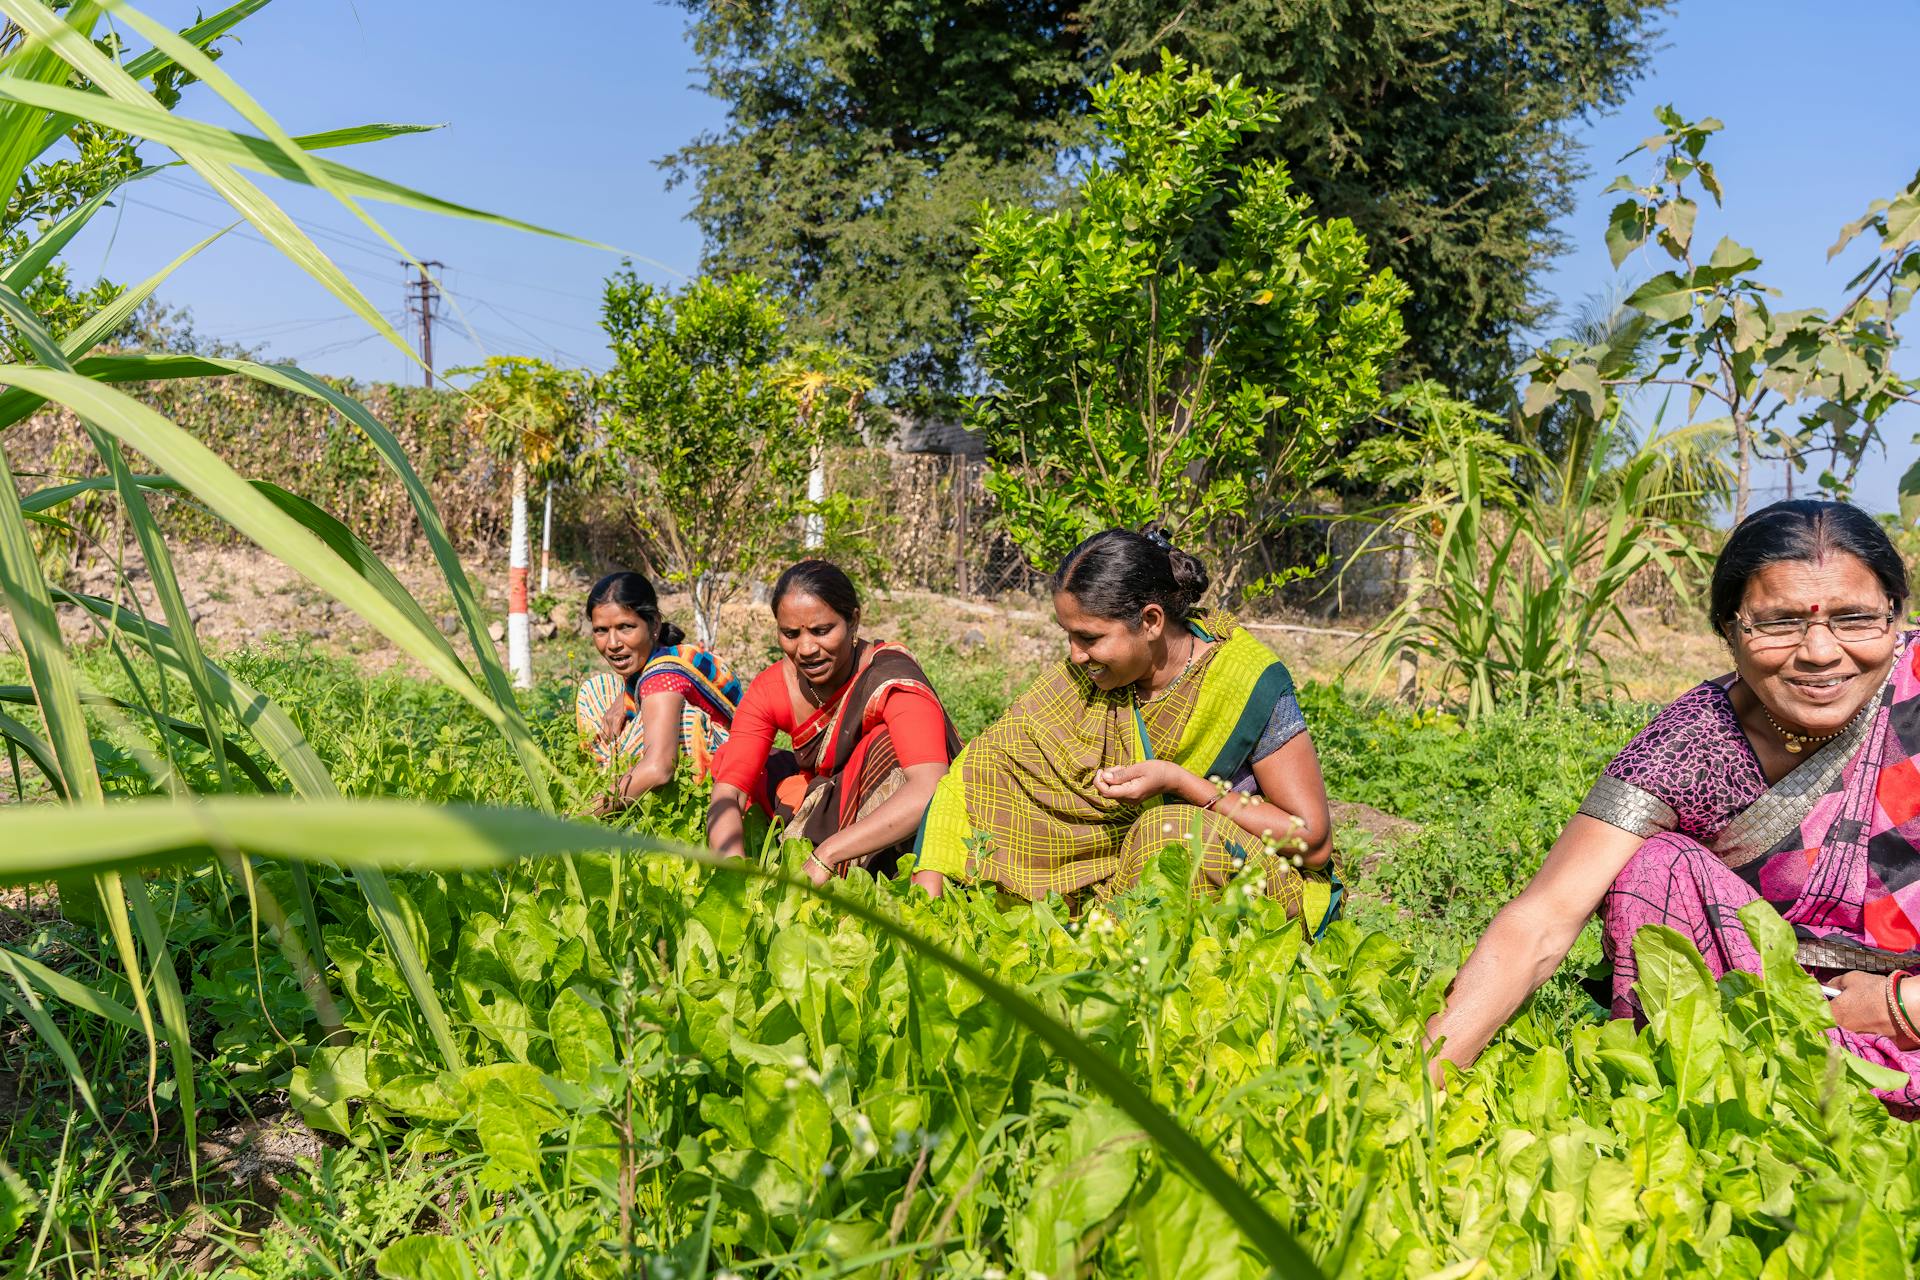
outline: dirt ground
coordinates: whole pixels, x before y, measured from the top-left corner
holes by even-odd
[[[177,550],[177,570],[203,642],[214,654],[274,638],[295,643],[311,638],[319,652],[353,657],[369,671],[416,670],[415,664],[372,628],[272,558],[250,548],[201,546]],[[1060,650],[1048,602],[1031,596],[972,601],[915,590],[871,593],[865,630],[931,649],[945,646],[1014,664],[1036,665]],[[1662,702],[1728,665],[1723,647],[1704,626],[1671,628],[1654,609],[1628,610],[1639,644],[1611,637],[1602,645],[1622,697]],[[1345,617],[1334,627],[1305,614],[1281,613],[1244,619],[1301,678],[1387,692],[1394,673],[1379,674],[1367,658],[1364,624]],[[583,565],[559,564],[551,577],[552,617],[536,629],[536,671],[559,678],[582,669],[594,659],[580,624],[581,606],[592,577]],[[719,648],[744,667],[773,648],[766,607],[747,591],[722,612]],[[448,586],[431,558],[389,561],[397,576],[460,649],[466,648]],[[490,614],[505,620],[505,566],[470,562],[468,573]],[[76,609],[61,608],[63,630],[74,639],[95,635],[93,623]],[[82,592],[112,595],[112,575],[98,569],[70,584]],[[691,610],[685,595],[668,594],[662,608],[689,628]],[[158,617],[149,583],[137,568],[134,587],[143,612]],[[10,622],[0,618],[0,647],[14,649]]]

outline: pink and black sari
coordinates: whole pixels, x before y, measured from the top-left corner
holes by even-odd
[[[1901,638],[1886,683],[1862,716],[1776,783],[1769,785],[1731,705],[1730,680],[1702,683],[1669,706],[1610,763],[1579,811],[1648,838],[1613,883],[1603,903],[1604,946],[1613,964],[1612,1011],[1618,1017],[1639,1017],[1632,939],[1642,925],[1664,924],[1691,938],[1716,978],[1735,968],[1759,972],[1760,960],[1735,913],[1756,898],[1768,901],[1796,931],[1800,965],[1819,977],[1852,970],[1882,973],[1920,967],[1920,646],[1911,632]],[[1874,1091],[1896,1115],[1920,1116],[1920,1050],[1904,1051],[1888,1038],[1833,1028],[1827,1034],[1848,1052],[1911,1077],[1904,1087]]]

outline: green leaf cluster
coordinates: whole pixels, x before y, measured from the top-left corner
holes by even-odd
[[[831,514],[807,505],[806,478],[824,445],[852,439],[869,383],[859,363],[839,349],[803,342],[792,333],[785,308],[763,280],[754,276],[700,277],[675,294],[643,282],[629,267],[608,280],[604,296],[604,320],[615,364],[598,382],[606,445],[634,482],[634,519],[640,531],[664,551],[669,579],[687,585],[704,640],[711,642],[720,604],[740,591],[748,577],[792,550],[802,516]]]
[[[1712,135],[1724,127],[1717,119],[1688,120],[1668,105],[1655,111],[1662,130],[1636,149],[1656,157],[1658,171],[1644,183],[1618,177],[1608,190],[1626,193],[1610,214],[1606,238],[1616,268],[1651,241],[1675,266],[1643,281],[1624,301],[1642,320],[1633,342],[1652,348],[1652,358],[1637,367],[1611,362],[1607,346],[1563,338],[1547,345],[1519,368],[1529,379],[1522,412],[1536,418],[1570,397],[1592,421],[1616,415],[1616,398],[1627,388],[1685,392],[1687,424],[1727,430],[1735,456],[1733,518],[1746,516],[1755,461],[1784,459],[1800,472],[1821,452],[1830,460],[1815,478],[1818,490],[1843,497],[1851,491],[1863,461],[1881,442],[1879,422],[1894,405],[1920,402],[1920,387],[1896,367],[1902,341],[1898,328],[1920,283],[1920,174],[1891,199],[1875,201],[1863,216],[1843,229],[1827,256],[1834,257],[1865,232],[1878,237],[1873,256],[1848,282],[1846,299],[1835,309],[1777,309],[1778,291],[1761,281],[1759,256],[1730,237],[1721,237],[1703,262],[1695,252],[1694,231],[1700,205],[1689,193],[1698,187],[1720,205],[1725,193],[1705,150]],[[1901,481],[1903,511],[1910,520],[1920,508],[1920,468]]]
[[[1086,176],[1072,205],[1042,213],[1020,205],[987,211],[967,281],[980,331],[979,360],[994,389],[972,402],[970,420],[984,432],[993,467],[987,479],[1007,528],[1033,564],[1049,569],[1080,539],[1103,528],[1163,521],[1176,537],[1210,547],[1223,563],[1282,524],[1339,439],[1378,401],[1380,373],[1403,339],[1397,307],[1407,292],[1391,273],[1368,270],[1364,242],[1348,221],[1315,219],[1281,163],[1241,160],[1242,144],[1274,120],[1273,99],[1234,80],[1224,82],[1169,55],[1152,74],[1121,73],[1095,92],[1095,115],[1108,153]],[[1207,233],[1216,221],[1230,229],[1217,241]]]

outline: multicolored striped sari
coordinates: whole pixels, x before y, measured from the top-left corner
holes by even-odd
[[[1289,671],[1269,649],[1225,614],[1194,622],[1195,635],[1214,642],[1161,697],[1137,704],[1131,689],[1102,691],[1070,661],[1063,660],[1032,685],[994,725],[966,747],[937,791],[920,836],[920,866],[961,881],[991,883],[1028,900],[1058,893],[1076,901],[1086,892],[1105,898],[1137,884],[1150,860],[1169,847],[1201,846],[1201,875],[1217,886],[1240,874],[1263,876],[1266,893],[1285,901],[1316,936],[1338,911],[1340,887],[1330,874],[1302,874],[1220,812],[1156,799],[1143,804],[1104,798],[1093,782],[1100,769],[1159,757],[1242,790],[1253,790],[1252,763],[1303,728]]]
[[[680,747],[690,755],[697,779],[707,778],[714,753],[724,744],[743,693],[740,682],[719,658],[709,651],[691,644],[656,648],[639,674],[625,683],[612,672],[601,672],[584,680],[576,696],[576,722],[588,749],[599,763],[609,766],[637,760],[644,751],[644,729],[638,706],[650,693],[678,693],[683,699]],[[611,744],[600,737],[606,711],[617,704],[624,704],[626,720],[618,736]]]
[[[1604,946],[1614,966],[1611,999],[1615,1016],[1639,1016],[1633,937],[1646,924],[1663,924],[1691,937],[1717,978],[1734,968],[1758,972],[1760,959],[1735,915],[1740,907],[1763,897],[1795,928],[1800,965],[1820,977],[1846,971],[1920,970],[1920,645],[1911,633],[1901,637],[1886,681],[1865,712],[1776,783],[1768,783],[1734,710],[1726,681],[1707,681],[1671,704],[1610,763],[1579,811],[1647,839],[1609,889],[1602,906]],[[1890,1039],[1835,1027],[1827,1034],[1850,1053],[1910,1075],[1905,1088],[1875,1091],[1889,1107],[1910,1118],[1920,1114],[1920,1050],[1902,1050]]]

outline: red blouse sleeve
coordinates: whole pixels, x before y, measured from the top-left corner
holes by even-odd
[[[735,713],[728,739],[717,751],[711,773],[716,784],[723,783],[734,786],[764,805],[768,762],[777,732],[791,730],[791,704],[779,663],[755,676]]]
[[[938,700],[928,692],[910,688],[897,688],[886,693],[881,708],[882,718],[890,732],[895,753],[901,768],[930,763],[951,764],[947,744],[946,715]]]
[[[684,697],[694,693],[694,685],[690,679],[678,671],[663,670],[644,677],[639,683],[637,692],[642,699],[649,694],[662,693],[677,693]]]

